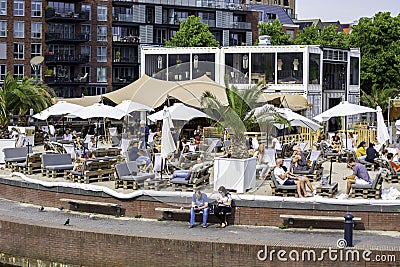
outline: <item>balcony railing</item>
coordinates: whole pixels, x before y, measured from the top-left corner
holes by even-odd
[[[90,39],[89,38],[88,34],[83,34],[63,33],[58,33],[50,32],[45,34],[45,42],[49,43],[52,42],[56,42],[75,43],[86,42]]]
[[[113,42],[128,43],[140,43],[140,37],[136,36],[125,36],[113,35]]]
[[[119,58],[114,57],[113,62],[119,64],[117,63],[124,64],[136,64],[134,63],[138,64],[139,63],[138,61],[138,57],[126,57],[122,56]]]
[[[245,22],[235,22],[232,24],[232,28],[237,29],[244,29],[248,30],[251,29],[251,23]]]
[[[178,6],[201,7],[203,7],[217,9],[243,10],[249,11],[251,9],[250,5],[246,4],[242,4],[242,0],[238,0],[234,1],[236,3],[227,3],[227,1],[217,0],[138,0],[134,2],[144,3],[155,4],[160,4]]]
[[[209,27],[216,27],[216,20],[211,20],[201,19],[201,22],[204,24],[208,24]]]
[[[112,2],[113,6],[129,7],[133,7],[132,6],[135,1],[133,0],[113,0]]]
[[[56,75],[44,76],[44,82],[49,85],[62,84],[74,85],[84,84],[89,82],[88,75],[86,74],[82,76],[82,74],[78,74],[71,77],[70,77],[67,75]]]
[[[88,11],[80,12],[76,13],[71,11],[65,10],[64,11],[52,9],[47,9],[45,12],[45,17],[46,21],[88,21],[89,19],[89,13]]]
[[[45,57],[45,63],[48,64],[66,63],[77,64],[81,64],[88,63],[89,61],[89,55],[85,55],[79,54],[78,55],[62,54],[54,53],[56,54],[46,54]]]

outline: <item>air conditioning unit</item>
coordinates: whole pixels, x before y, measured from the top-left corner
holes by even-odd
[[[257,45],[262,46],[266,46],[271,45],[271,37],[267,35],[262,35],[258,37],[259,41],[259,44]]]

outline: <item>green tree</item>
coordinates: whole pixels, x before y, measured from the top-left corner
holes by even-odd
[[[349,47],[348,39],[348,35],[342,32],[338,32],[336,27],[334,25],[330,25],[322,29],[320,33],[319,29],[315,26],[311,26],[307,27],[300,31],[297,38],[293,40],[293,43],[297,45],[319,45],[345,48]]]
[[[0,97],[4,106],[6,117],[1,119],[3,127],[8,120],[8,114],[18,114],[18,125],[25,125],[26,121],[26,115],[31,107],[35,112],[39,112],[52,104],[52,94],[48,92],[48,89],[39,85],[35,83],[33,78],[25,78],[19,79],[13,78],[9,73],[5,77],[2,89],[0,91]]]
[[[245,90],[240,90],[233,86],[230,87],[226,84],[226,93],[229,105],[225,106],[213,95],[209,92],[205,92],[201,100],[204,110],[208,115],[216,120],[223,128],[230,129],[231,135],[232,158],[239,158],[243,159],[248,157],[248,153],[246,145],[246,138],[244,133],[256,123],[268,123],[270,124],[283,121],[282,117],[271,111],[270,117],[260,120],[255,118],[253,110],[255,108],[257,100],[262,93],[264,88],[261,88],[261,86],[257,85]],[[271,120],[271,115],[275,119]]]
[[[396,88],[380,88],[377,84],[373,85],[371,91],[367,92],[363,90],[361,90],[361,101],[365,103],[368,107],[375,108],[379,105],[382,109],[383,114],[387,111],[388,105],[388,99],[394,98],[400,94],[400,89]]]
[[[168,46],[179,47],[215,47],[219,46],[219,42],[218,42],[210,31],[208,25],[201,22],[200,18],[192,15],[185,20],[180,22],[180,28],[172,38],[171,40],[168,40],[164,43]]]
[[[297,38],[293,40],[293,44],[298,45],[319,45],[320,40],[320,36],[319,29],[315,26],[308,26],[310,27],[306,27],[301,31],[299,32]]]
[[[283,32],[281,22],[277,19],[276,19],[271,23],[259,23],[258,27],[259,29],[259,35],[267,35],[271,37],[271,45],[287,45],[291,43],[290,39],[290,35]]]
[[[361,80],[361,87],[369,94],[375,84],[381,89],[388,88],[398,88],[400,83],[400,41],[399,37],[400,27],[400,16],[392,17],[389,12],[379,12],[372,18],[361,18],[357,25],[353,26],[349,41],[351,47],[359,47],[361,51],[361,68],[360,72]]]

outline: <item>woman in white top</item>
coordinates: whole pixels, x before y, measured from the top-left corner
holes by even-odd
[[[272,142],[272,148],[273,148],[278,152],[280,152],[282,149],[282,147],[279,141],[276,137],[274,137],[271,142]]]
[[[254,154],[254,157],[257,158],[256,169],[257,170],[261,170],[260,177],[262,180],[266,176],[269,166],[267,162],[265,162],[266,155],[265,154],[265,148],[263,144],[260,144],[257,150]]]
[[[226,218],[226,213],[231,212],[232,208],[231,207],[232,198],[231,196],[224,186],[220,186],[218,190],[218,191],[220,195],[217,199],[218,204],[215,208],[214,213],[216,217],[220,220],[220,224],[217,228],[225,228],[228,224]]]

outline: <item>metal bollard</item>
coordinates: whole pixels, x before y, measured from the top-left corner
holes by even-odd
[[[344,224],[344,238],[346,241],[346,247],[353,247],[353,228],[354,222],[353,220],[354,216],[350,213],[346,213],[344,216],[345,219]]]

